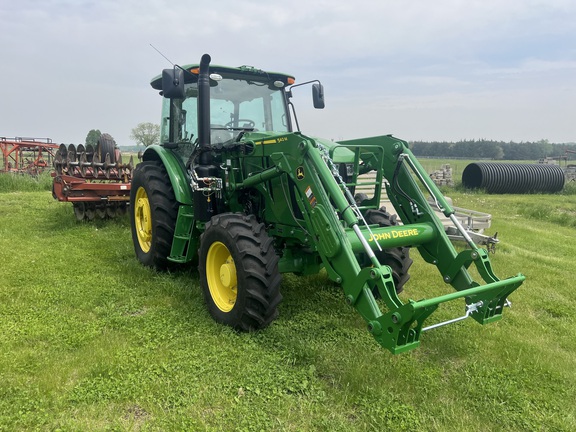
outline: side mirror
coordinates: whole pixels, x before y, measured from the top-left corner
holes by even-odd
[[[179,68],[173,68],[171,69],[164,69],[162,72],[162,90],[164,98],[169,98],[182,99],[185,97],[184,82],[184,71]]]
[[[322,84],[318,83],[314,84],[313,83],[312,90],[314,108],[321,109],[325,108],[324,92]]]

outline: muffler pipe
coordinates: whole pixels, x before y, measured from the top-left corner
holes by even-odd
[[[201,59],[200,63],[198,79],[198,140],[200,148],[202,151],[199,162],[201,164],[210,164],[208,151],[211,143],[210,136],[210,89],[209,66],[211,59],[210,55],[204,54]]]

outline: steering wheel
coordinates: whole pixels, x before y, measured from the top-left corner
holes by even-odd
[[[240,126],[236,128],[245,129],[252,129],[255,127],[255,123],[253,120],[247,119],[238,119],[236,123],[241,124],[243,123],[244,125],[240,127]],[[225,124],[226,129],[227,128],[233,128],[233,126],[235,122],[231,121]],[[248,126],[245,126],[247,122]]]

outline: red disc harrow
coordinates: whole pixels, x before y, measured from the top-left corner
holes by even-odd
[[[128,163],[124,163],[120,152],[111,136],[107,134],[102,134],[96,147],[89,145],[69,145],[61,144],[55,153],[53,165],[53,196],[60,201],[67,201],[73,204],[75,216],[79,220],[92,220],[96,218],[110,218],[125,214],[129,202],[130,184],[134,164],[132,155]]]

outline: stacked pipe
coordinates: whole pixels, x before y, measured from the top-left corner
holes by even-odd
[[[563,190],[565,178],[563,170],[558,165],[536,164],[523,164],[501,163],[476,162],[468,165],[464,170],[462,176],[462,182],[465,187],[473,189],[478,188],[483,189],[488,193],[530,193],[539,192],[554,193]]]

